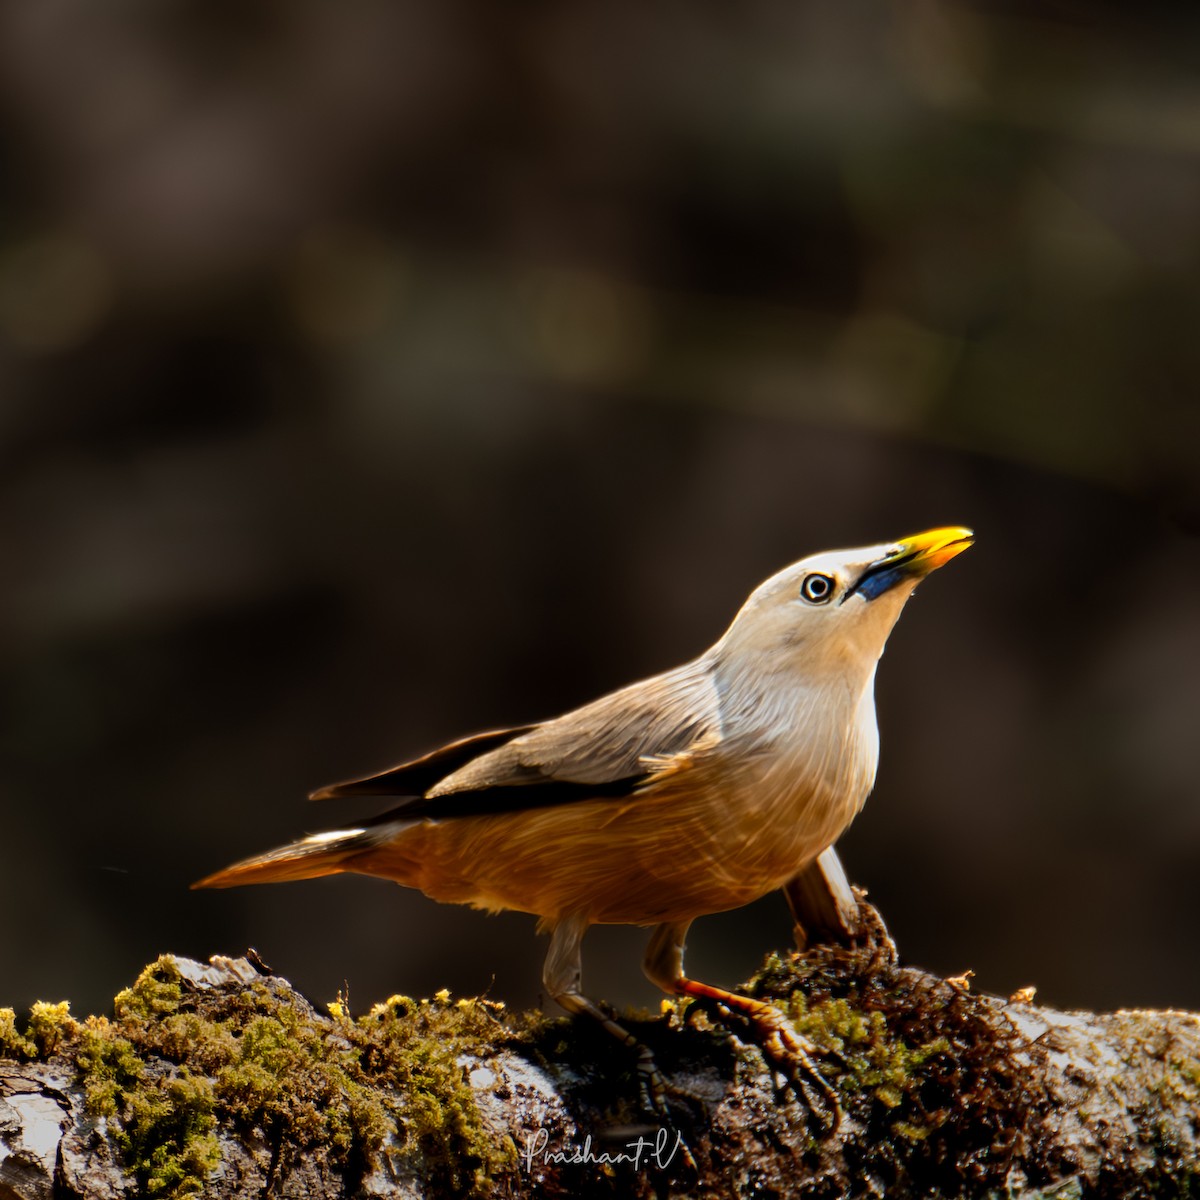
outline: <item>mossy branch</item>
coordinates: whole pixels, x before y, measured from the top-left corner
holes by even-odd
[[[661,1014],[628,1017],[677,1088],[667,1129],[638,1112],[635,1073],[591,1024],[508,1012],[493,1000],[394,997],[357,1016],[340,1000],[320,1013],[287,983],[247,958],[200,963],[163,956],[116,998],[112,1015],[75,1020],[66,1004],[38,1004],[23,1020],[0,1008],[0,1200],[287,1196],[334,1197],[757,1195],[820,1196],[1027,1196],[1193,1195],[1200,1187],[1200,1016],[1176,1012],[1062,1013],[1034,1005],[1028,997],[1002,1000],[863,952],[820,947],[803,956],[772,956],[747,989],[776,1002],[818,1049],[822,1071],[839,1095],[844,1115],[835,1133],[822,1134],[798,1096],[778,1089],[758,1054],[693,1009],[666,1003]]]

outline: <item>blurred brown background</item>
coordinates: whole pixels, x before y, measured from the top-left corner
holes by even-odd
[[[354,806],[306,807],[311,787],[383,766],[464,732],[541,717],[693,655],[715,639],[754,583],[802,554],[959,522],[978,529],[978,547],[924,587],[897,630],[879,675],[882,773],[842,855],[882,908],[907,958],[1002,992],[1031,982],[1058,1005],[1200,1005],[1200,450],[1200,22],[1181,7],[914,3],[549,4],[49,0],[0,8],[0,804],[0,1003],[68,997],[97,1011],[155,954],[259,951],[320,1002],[347,982],[356,1008],[396,991],[486,989],[516,1005],[536,999],[543,946],[525,915],[485,918],[376,881],[344,879],[216,894],[187,892],[187,882],[239,856],[355,815]],[[698,923],[689,964],[699,976],[732,984],[791,936],[781,899]],[[638,971],[642,932],[598,929],[589,937],[586,982],[611,1000],[657,1003]]]

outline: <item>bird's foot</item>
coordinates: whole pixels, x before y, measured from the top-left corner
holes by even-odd
[[[684,1096],[683,1092],[670,1084],[658,1066],[652,1050],[606,1010],[580,993],[570,991],[557,994],[557,998],[568,1011],[586,1015],[635,1054],[640,1106],[642,1111],[660,1123],[655,1128],[676,1136],[677,1145],[671,1156],[678,1159],[694,1172],[696,1164],[693,1156],[671,1119],[667,1096]]]
[[[659,1068],[652,1052],[646,1045],[639,1043],[637,1063],[639,1094],[642,1109],[648,1113],[652,1113],[664,1119],[670,1118],[667,1100],[667,1094],[676,1094],[676,1090],[669,1084]]]
[[[813,1064],[812,1056],[838,1057],[836,1052],[821,1050],[797,1031],[780,1010],[770,1003],[735,994],[706,988],[704,992],[693,992],[693,1004],[688,1012],[700,1011],[724,1025],[734,1018],[760,1051],[778,1087],[781,1078],[783,1088],[793,1090],[816,1121],[823,1137],[832,1136],[841,1125],[842,1111],[836,1093]]]
[[[803,1101],[809,1112],[817,1122],[823,1137],[833,1136],[841,1124],[842,1110],[836,1093],[814,1065],[811,1056],[821,1053],[814,1044],[798,1032],[782,1013],[772,1005],[764,1004],[759,1012],[746,1015],[748,1025],[768,1067],[777,1081],[782,1077],[784,1087],[793,1090]]]
[[[667,1097],[684,1095],[681,1090],[670,1084],[660,1070],[652,1052],[646,1045],[639,1043],[637,1067],[640,1099],[643,1111],[656,1117],[661,1123],[660,1129],[675,1135],[673,1156],[677,1155],[684,1167],[694,1173],[698,1170],[696,1161],[682,1133],[673,1125]]]

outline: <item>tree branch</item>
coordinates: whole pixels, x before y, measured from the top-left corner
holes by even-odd
[[[591,1024],[508,1012],[492,1000],[394,997],[357,1017],[338,1003],[323,1014],[254,959],[161,959],[115,999],[113,1016],[75,1020],[64,1005],[38,1005],[22,1023],[0,1009],[0,1200],[152,1196],[261,1197],[781,1195],[794,1196],[1038,1196],[1185,1195],[1200,1182],[1200,1016],[1179,1012],[1061,1013],[1019,996],[1006,1001],[896,963],[875,943],[862,950],[822,947],[801,956],[771,957],[747,990],[775,1000],[818,1049],[817,1065],[839,1095],[843,1115],[835,1132],[824,1134],[801,1096],[767,1075],[760,1053],[695,1010],[673,1005],[629,1021],[655,1052],[674,1090],[666,1125],[638,1111],[636,1073]]]

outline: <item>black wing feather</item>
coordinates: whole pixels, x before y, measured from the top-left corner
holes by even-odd
[[[514,812],[591,800],[612,800],[628,797],[649,778],[648,773],[599,785],[550,780],[529,786],[506,786],[453,793],[432,798],[416,796],[406,799],[386,812],[358,823],[367,828],[403,820],[433,819],[437,821]]]
[[[310,800],[318,800],[358,796],[397,795],[419,798],[444,777],[479,756],[501,746],[536,727],[528,725],[484,732],[460,739],[442,746],[419,758],[403,763],[376,775],[331,785],[311,793]]]

